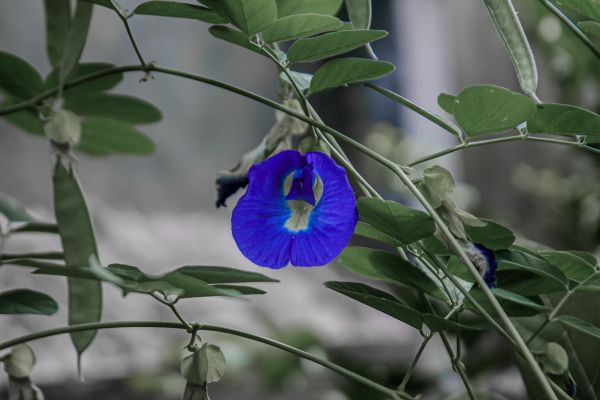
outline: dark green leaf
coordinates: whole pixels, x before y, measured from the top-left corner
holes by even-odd
[[[419,312],[405,305],[392,295],[364,284],[348,282],[339,282],[331,281],[325,283],[325,286],[333,290],[360,302],[397,319],[417,329],[422,329],[422,320]]]
[[[263,38],[266,43],[289,40],[310,36],[325,32],[335,31],[343,27],[343,23],[339,19],[331,16],[316,14],[297,14],[278,19],[268,28],[263,33]]]
[[[34,222],[35,219],[26,209],[19,201],[12,197],[0,192],[0,214],[4,215],[9,222]]]
[[[491,290],[497,298],[501,299],[524,306],[540,312],[550,311],[550,308],[534,301],[526,297],[510,291],[500,288],[495,288]]]
[[[600,142],[600,115],[576,106],[560,104],[545,103],[537,106],[537,111],[533,117],[528,121],[527,126],[528,132],[533,133],[540,133],[570,135],[586,135],[589,142]]]
[[[587,263],[589,262],[573,253],[566,251],[542,251],[541,255],[552,264],[557,267],[570,279],[578,283],[589,277],[589,276],[595,272],[594,265]]]
[[[65,90],[65,97],[77,96],[77,95],[109,90],[118,84],[123,79],[123,73],[113,73],[90,81],[85,83],[79,84],[70,88],[68,86]],[[105,71],[114,68],[116,65],[105,63],[83,63],[77,65],[69,76],[66,82],[69,82],[81,77],[91,75],[101,74]],[[54,69],[46,78],[44,86],[45,90],[58,88],[59,84],[59,69]]]
[[[557,3],[558,5],[566,7],[582,15],[600,22],[600,3],[596,0],[558,0]]]
[[[29,133],[37,135],[43,135],[43,124],[35,112],[27,109],[11,113],[3,116],[7,121],[22,130]],[[10,106],[20,102],[16,100],[7,98],[1,102],[2,108]]]
[[[479,331],[489,329],[489,325],[480,323],[471,323],[467,324],[445,319],[439,316],[431,314],[421,314],[423,321],[428,327],[432,331],[436,332],[443,331]]]
[[[441,93],[438,97],[437,100],[438,104],[442,110],[443,110],[449,114],[454,114],[453,110],[454,104],[456,97],[445,93]]]
[[[502,132],[514,128],[533,117],[536,111],[535,103],[527,96],[513,92],[501,87],[490,85],[474,85],[462,90],[455,99],[453,109],[454,115],[457,121],[464,130],[468,136],[476,136],[488,133]]]
[[[230,28],[226,26],[218,25],[209,27],[209,33],[215,37],[228,42],[245,48],[264,56],[264,55],[255,44],[254,44],[241,32],[237,30]]]
[[[49,296],[43,293],[27,289],[17,289],[0,293],[0,314],[27,314],[52,315],[56,313],[58,309],[58,304]]]
[[[76,4],[75,12],[66,42],[64,47],[63,56],[60,63],[59,82],[64,83],[77,64],[83,51],[87,37],[92,16],[93,8],[93,4],[82,1],[78,1]]]
[[[263,31],[273,23],[277,17],[277,8],[275,0],[222,0],[230,18],[234,25],[241,29],[248,37]]]
[[[65,45],[71,25],[71,13],[70,0],[44,0],[46,27],[46,47],[49,61],[52,67],[59,67],[63,54]]]
[[[279,18],[290,15],[305,13],[314,13],[328,15],[336,15],[341,6],[343,0],[277,0],[278,14]]]
[[[561,375],[568,372],[569,365],[569,361],[567,353],[563,347],[559,343],[551,342],[544,345],[543,352],[540,357],[540,362],[545,372],[554,375]]]
[[[374,228],[404,244],[410,244],[419,240],[433,235],[435,228],[433,220],[429,215],[421,211],[415,210],[392,201],[388,201],[372,198],[361,197],[358,201],[358,209],[361,219],[370,225]]]
[[[584,32],[589,35],[600,37],[600,22],[592,21],[583,21],[578,23],[579,28]]]
[[[149,15],[169,17],[190,19],[194,19],[213,24],[218,24],[227,23],[227,20],[214,11],[204,7],[191,4],[168,1],[149,1],[138,5],[132,13],[142,15]]]
[[[324,65],[320,67],[314,75],[310,85],[310,93],[312,94],[340,86],[363,81],[374,80],[390,73],[395,69],[394,65],[386,62],[356,58],[342,58],[329,61]]]
[[[97,250],[94,232],[90,216],[85,199],[75,173],[66,169],[60,157],[56,163],[53,174],[54,206],[66,263],[74,268],[89,269],[88,262],[90,256],[97,256]],[[74,278],[68,278],[69,307],[69,325],[100,322],[102,313],[102,290],[99,282]],[[71,332],[71,338],[76,349],[79,357],[91,343],[95,337],[96,331]]]
[[[312,38],[301,39],[294,43],[289,49],[288,54],[288,58],[291,63],[298,62],[306,62],[315,61],[345,53],[357,48],[370,42],[381,39],[387,36],[387,32],[378,30],[343,30],[341,31],[329,33]]]
[[[492,250],[501,250],[509,248],[515,242],[515,235],[507,228],[494,221],[486,219],[481,219],[488,224],[482,227],[466,225],[465,227],[469,236],[474,243],[481,244]]]
[[[562,272],[562,271],[542,258],[535,257],[522,251],[512,250],[502,250],[495,253],[498,263],[498,270],[501,271],[509,270],[526,271],[545,278],[550,279],[566,287],[568,283],[567,277]]]
[[[369,29],[371,25],[372,12],[371,5],[371,0],[345,0],[346,7],[351,21],[353,25],[356,29]]]
[[[212,286],[203,281],[175,271],[166,274],[159,278],[160,281],[169,283],[174,287],[184,292],[177,297],[182,298],[210,297],[214,296],[227,296],[236,297],[240,295],[240,293],[234,290],[219,289],[218,287]]]
[[[90,93],[86,95],[79,95],[75,97],[67,97],[64,107],[80,116],[89,117],[103,117],[132,124],[142,124],[160,121],[162,117],[160,110],[150,103],[135,97],[100,93]]]
[[[402,243],[388,235],[382,232],[363,222],[359,222],[356,226],[354,234],[360,236],[364,237],[385,243],[396,247],[404,245]]]
[[[230,294],[235,296],[239,294],[244,296],[249,295],[262,295],[267,293],[263,290],[248,286],[235,285],[223,284],[218,284],[216,285],[212,285],[212,287],[216,288],[223,291],[225,293]]]
[[[573,316],[563,315],[560,316],[556,317],[556,321],[557,321],[566,327],[580,332],[593,337],[600,340],[600,328],[576,317]]]
[[[43,81],[40,75],[36,69],[24,60],[17,56],[6,52],[0,51],[0,90],[12,97],[24,100],[33,97],[43,91]]]
[[[175,270],[175,271],[203,281],[210,284],[246,283],[253,282],[278,282],[278,280],[270,278],[260,273],[245,271],[227,267],[205,266],[185,266]]]
[[[77,147],[80,150],[88,154],[101,156],[116,153],[123,154],[144,155],[151,154],[155,148],[154,142],[144,134],[140,132],[134,127],[126,123],[110,119],[97,117],[88,117],[82,124],[82,128],[81,141]]]
[[[94,4],[107,8],[111,10],[115,10],[114,4],[109,0],[79,0],[77,1],[81,1],[89,3]]]
[[[340,263],[351,271],[368,278],[380,280],[396,284],[402,284],[412,286],[430,293],[435,293],[439,290],[436,285],[421,271],[407,261],[396,255],[383,251],[360,247],[347,247],[342,253],[339,260]]]

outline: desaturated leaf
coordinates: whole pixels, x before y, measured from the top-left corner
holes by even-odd
[[[545,103],[537,106],[537,110],[533,118],[528,120],[527,127],[529,133],[539,133],[569,135],[586,135],[588,142],[593,143],[600,142],[600,115],[576,106],[560,104]]]
[[[390,73],[395,69],[394,65],[387,62],[357,58],[342,58],[332,60],[320,67],[313,76],[310,86],[310,93],[312,94],[345,85],[353,83],[377,79]]]
[[[343,25],[342,21],[335,17],[317,14],[299,14],[283,17],[277,20],[268,28],[263,33],[263,40],[267,43],[290,40],[311,36],[321,33],[339,30]]]
[[[582,15],[600,22],[600,3],[596,0],[558,0],[557,3],[558,5],[566,7]]]
[[[53,117],[49,121],[44,124],[44,133],[47,138],[54,142],[62,144],[75,145],[80,141],[81,135],[81,120],[76,114],[68,110],[62,109],[57,111]]]
[[[221,0],[232,22],[239,28],[249,37],[263,31],[271,25],[277,17],[277,6],[275,0]]]
[[[198,20],[213,24],[218,24],[227,23],[227,20],[214,11],[204,7],[192,4],[169,1],[149,1],[139,5],[134,9],[133,13],[139,15],[148,15],[168,17],[190,19]]]
[[[56,313],[58,309],[58,305],[54,299],[44,293],[27,289],[16,289],[0,293],[0,314],[27,314],[52,315]]]
[[[86,42],[88,33],[93,11],[93,4],[82,1],[77,1],[75,10],[71,26],[65,44],[59,70],[59,83],[63,84],[76,66],[79,60]]]
[[[592,36],[600,37],[600,22],[592,21],[582,21],[577,24],[582,31],[589,35],[594,35]]]
[[[17,378],[28,378],[36,362],[35,354],[31,348],[26,344],[17,344],[12,349],[9,358],[4,361],[5,365],[5,370],[10,377]]]
[[[371,0],[345,0],[346,7],[351,21],[353,26],[357,29],[369,29],[371,25],[372,13]]]
[[[308,62],[315,61],[345,53],[364,45],[370,42],[381,39],[387,36],[387,32],[378,30],[366,30],[343,30],[336,32],[327,33],[313,38],[307,38],[296,41],[288,50],[288,58],[291,63],[298,62]]]
[[[71,87],[67,86],[64,91],[65,98],[82,94],[88,94],[91,92],[105,91],[114,88],[123,78],[123,73],[111,73],[84,83]],[[67,83],[74,80],[86,76],[102,74],[109,70],[115,68],[115,65],[107,63],[81,63],[76,65],[67,79]],[[59,69],[54,68],[46,78],[44,85],[44,90],[56,89],[59,85]]]
[[[277,1],[278,14],[279,18],[290,15],[305,13],[314,13],[328,15],[336,15],[341,6],[343,1],[344,0],[278,0]]]
[[[102,117],[132,124],[142,124],[158,122],[162,119],[162,115],[159,109],[150,103],[138,98],[130,96],[99,93],[90,93],[85,95],[69,96],[66,100],[64,107],[80,116],[87,117]]]
[[[36,69],[24,60],[17,56],[6,52],[0,51],[0,91],[1,91],[12,97],[23,100],[30,98],[42,92],[43,88],[43,81]]]
[[[454,116],[467,135],[471,137],[489,133],[502,132],[514,128],[533,117],[536,112],[535,103],[527,96],[513,92],[501,87],[490,85],[474,85],[463,90],[455,97],[453,108]]]
[[[10,222],[33,222],[36,220],[26,209],[18,200],[4,193],[0,192],[0,213]]]
[[[242,32],[223,25],[214,25],[209,28],[209,33],[217,38],[239,46],[243,47],[256,53],[265,56],[259,49],[256,45],[251,42]]]
[[[44,0],[46,28],[46,47],[49,61],[54,68],[59,66],[63,55],[64,49],[71,23],[71,0]]]
[[[131,125],[126,123],[111,119],[99,117],[88,117],[83,121],[82,126],[81,140],[77,147],[79,150],[91,155],[103,156],[115,153],[121,154],[144,155],[153,153],[155,149],[154,143],[151,139]]]
[[[564,348],[559,343],[551,342],[544,345],[543,352],[540,357],[540,361],[545,372],[554,375],[561,375],[567,372],[569,367],[569,361],[568,356]]]
[[[197,385],[203,385],[210,383],[218,382],[224,375],[226,368],[226,361],[224,355],[218,346],[210,344],[204,343],[201,348],[195,351],[190,355],[184,358],[181,363],[181,374],[187,381]]]
[[[481,219],[485,224],[482,226],[469,225],[465,226],[467,234],[474,243],[481,244],[492,250],[499,250],[508,249],[514,242],[516,238],[511,230],[494,221],[486,219]]]

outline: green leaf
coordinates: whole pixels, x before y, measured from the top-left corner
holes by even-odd
[[[27,289],[17,289],[0,293],[0,314],[27,314],[48,315],[52,315],[56,313],[58,309],[58,304],[49,296],[43,293]]]
[[[65,88],[65,97],[75,96],[92,92],[106,91],[116,86],[123,79],[123,73],[112,73],[110,74],[70,88]],[[68,77],[67,83],[81,77],[94,74],[100,74],[104,71],[115,68],[115,65],[107,63],[81,63],[76,66]],[[46,90],[58,88],[59,84],[59,69],[54,69],[46,78],[44,89]]]
[[[232,22],[239,28],[249,37],[266,29],[274,22],[277,17],[277,8],[275,0],[222,0]]]
[[[489,329],[489,325],[480,323],[472,323],[466,324],[454,321],[455,320],[447,320],[439,316],[431,314],[422,314],[421,316],[424,322],[428,327],[431,331],[435,332],[446,331],[480,331],[484,330]]]
[[[516,238],[513,232],[509,229],[494,221],[486,219],[480,219],[487,224],[484,226],[478,226],[464,225],[469,236],[474,243],[481,244],[492,250],[499,250],[508,249],[514,242]]]
[[[406,285],[419,289],[431,294],[436,294],[438,290],[437,286],[421,271],[407,261],[393,254],[388,252],[361,247],[346,247],[338,260],[346,268],[353,272],[368,278],[385,281],[390,283]]]
[[[81,140],[77,148],[82,151],[91,155],[102,156],[116,153],[121,154],[144,155],[150,154],[154,152],[155,146],[153,141],[134,127],[126,123],[110,119],[98,117],[90,117],[85,119],[82,125],[82,129]]]
[[[55,214],[59,229],[66,264],[78,268],[88,269],[89,256],[97,256],[97,250],[94,232],[90,216],[83,193],[74,171],[67,170],[59,157],[54,168],[53,179],[54,201]],[[68,278],[69,312],[69,325],[98,322],[101,320],[102,308],[102,289],[99,282]],[[83,331],[70,334],[79,358],[95,337],[97,331]]]
[[[438,104],[442,110],[443,110],[449,114],[453,114],[454,113],[453,109],[456,97],[445,93],[441,93],[438,97],[437,100]]]
[[[54,142],[62,144],[66,144],[73,146],[79,142],[81,135],[81,120],[76,114],[68,110],[60,109],[44,124],[44,133],[47,138]]]
[[[355,29],[369,29],[371,25],[372,11],[371,0],[345,0],[346,6],[350,20]]]
[[[35,112],[26,109],[20,111],[11,113],[3,116],[9,123],[26,132],[37,135],[43,135],[43,123]],[[15,99],[7,98],[1,102],[2,108],[17,104],[19,101]]]
[[[142,124],[158,122],[162,119],[162,115],[159,109],[150,103],[135,97],[129,96],[98,93],[90,93],[86,95],[67,97],[64,107],[74,112],[78,115],[88,117],[103,117],[120,121],[132,124]]]
[[[556,2],[558,5],[566,7],[582,15],[600,22],[600,3],[596,0],[560,0]]]
[[[271,278],[259,273],[240,270],[228,267],[206,266],[185,266],[174,270],[177,272],[203,281],[210,284],[235,283],[264,282],[280,282],[277,280]]]
[[[495,288],[491,290],[497,298],[501,299],[524,306],[530,308],[539,312],[545,312],[550,310],[550,308],[534,301],[526,297],[510,291],[500,288]]]
[[[359,222],[356,226],[354,234],[360,236],[378,241],[384,243],[397,247],[403,245],[401,242],[386,234],[382,232],[363,222]]]
[[[360,302],[397,319],[417,329],[422,329],[422,320],[419,312],[405,305],[392,295],[364,284],[359,283],[330,281],[325,283],[325,286],[335,291]]]
[[[198,20],[213,24],[218,24],[227,23],[228,21],[214,11],[204,7],[192,4],[167,1],[149,1],[138,5],[132,13],[140,15],[150,15],[168,17],[190,19]]]
[[[570,135],[586,135],[589,142],[600,142],[600,115],[576,106],[560,104],[545,103],[537,106],[537,111],[527,124],[528,133],[540,133]]]
[[[379,30],[341,30],[341,31],[329,33],[312,38],[300,39],[289,47],[288,54],[289,63],[300,62],[306,62],[317,61],[326,58],[345,53],[364,45],[370,42],[381,39],[387,36],[387,32]]]
[[[71,24],[71,13],[70,0],[44,0],[46,28],[46,47],[49,61],[52,67],[58,67],[60,64]]]
[[[371,80],[379,78],[392,72],[395,68],[393,64],[386,62],[356,58],[342,58],[331,60],[319,68],[314,75],[310,85],[310,93],[312,94],[340,86],[358,82]]]
[[[600,37],[600,22],[592,21],[582,21],[577,24],[582,31],[589,35],[597,36]]]
[[[312,78],[311,74],[304,73],[288,70],[288,73],[301,91],[305,92],[309,89]],[[283,72],[280,74],[280,78],[291,85],[292,83],[289,78],[288,75]]]
[[[279,18],[290,15],[305,13],[314,13],[328,15],[336,15],[340,8],[343,0],[277,0],[278,14]]]
[[[94,4],[107,8],[111,10],[115,10],[115,7],[111,0],[79,0],[77,1],[81,1],[89,3]]]
[[[539,359],[544,372],[554,375],[561,375],[568,372],[569,362],[568,354],[560,344],[554,342],[550,342],[545,345],[542,351],[543,351]]]
[[[20,379],[24,379],[29,377],[35,365],[36,361],[35,355],[32,349],[26,344],[22,343],[14,346],[11,350],[10,356],[5,362],[5,370],[10,377]]]
[[[455,188],[455,183],[453,178],[449,171],[438,165],[434,165],[429,167],[424,171],[420,189],[434,208],[440,207],[444,201],[444,200],[448,198]]]
[[[462,90],[455,99],[453,108],[454,116],[467,135],[471,137],[489,133],[502,132],[514,128],[533,117],[536,111],[535,103],[528,97],[494,85],[474,85]]]
[[[0,51],[0,90],[6,94],[15,98],[23,100],[33,97],[43,91],[43,81],[40,75],[36,69],[24,60],[17,56],[6,52]]]
[[[243,33],[237,30],[230,28],[226,26],[218,25],[209,27],[209,33],[217,38],[239,46],[243,47],[263,56],[266,56],[259,49],[256,45],[251,42]]]
[[[534,96],[538,85],[538,74],[534,56],[526,36],[522,25],[514,8],[511,0],[483,0],[486,6],[498,32],[507,50],[515,68],[521,88],[527,95]]]
[[[268,28],[263,33],[263,40],[267,43],[290,40],[314,35],[325,32],[335,31],[343,27],[343,23],[339,19],[331,16],[316,14],[298,14],[288,16],[278,19]]]
[[[36,220],[17,199],[0,192],[0,213],[10,222],[33,222]]]
[[[600,340],[600,328],[576,317],[566,315],[562,315],[555,318],[556,322],[557,321],[566,327],[580,332],[593,337]]]
[[[575,254],[567,251],[542,251],[540,253],[545,259],[558,268],[570,279],[578,283],[583,281],[591,275],[595,273],[595,265],[589,264],[589,262]]]
[[[511,270],[526,271],[545,278],[550,279],[567,288],[568,284],[567,278],[562,272],[562,271],[542,258],[535,257],[522,251],[512,250],[503,250],[495,252],[497,259],[499,271]]]
[[[74,15],[64,48],[63,55],[60,64],[59,80],[60,84],[64,83],[77,64],[83,51],[87,37],[92,16],[93,8],[93,4],[82,1],[77,1]]]
[[[187,381],[200,386],[210,383],[218,382],[224,375],[226,367],[226,361],[224,355],[218,346],[204,343],[201,348],[191,354],[183,359],[181,365],[181,374]]]
[[[409,208],[393,201],[362,197],[358,199],[358,209],[361,219],[376,229],[404,244],[410,244],[434,234],[435,228],[433,220],[429,215],[423,212]]]

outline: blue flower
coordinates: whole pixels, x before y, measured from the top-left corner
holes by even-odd
[[[497,261],[493,251],[484,246],[480,244],[474,244],[481,254],[485,259],[485,270],[481,271],[484,280],[489,288],[496,288],[497,286],[496,272],[497,266]]]
[[[232,214],[232,230],[233,236],[241,252],[249,259],[257,265],[276,269],[284,267],[290,263],[295,266],[320,266],[332,261],[346,246],[353,234],[358,217],[355,197],[344,169],[336,164],[329,156],[320,152],[309,152],[304,155],[294,150],[286,150],[274,155],[262,162],[253,166],[248,173],[249,183],[247,191],[239,200]]]

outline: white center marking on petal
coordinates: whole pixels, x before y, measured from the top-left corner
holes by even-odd
[[[291,211],[291,214],[285,224],[285,228],[292,232],[297,232],[305,230],[309,227],[310,217],[314,209],[318,204],[323,194],[323,183],[319,176],[315,174],[313,190],[315,198],[315,207],[302,200],[286,200],[287,204]],[[289,192],[294,175],[292,172],[286,179],[284,183],[284,193],[287,194]]]

